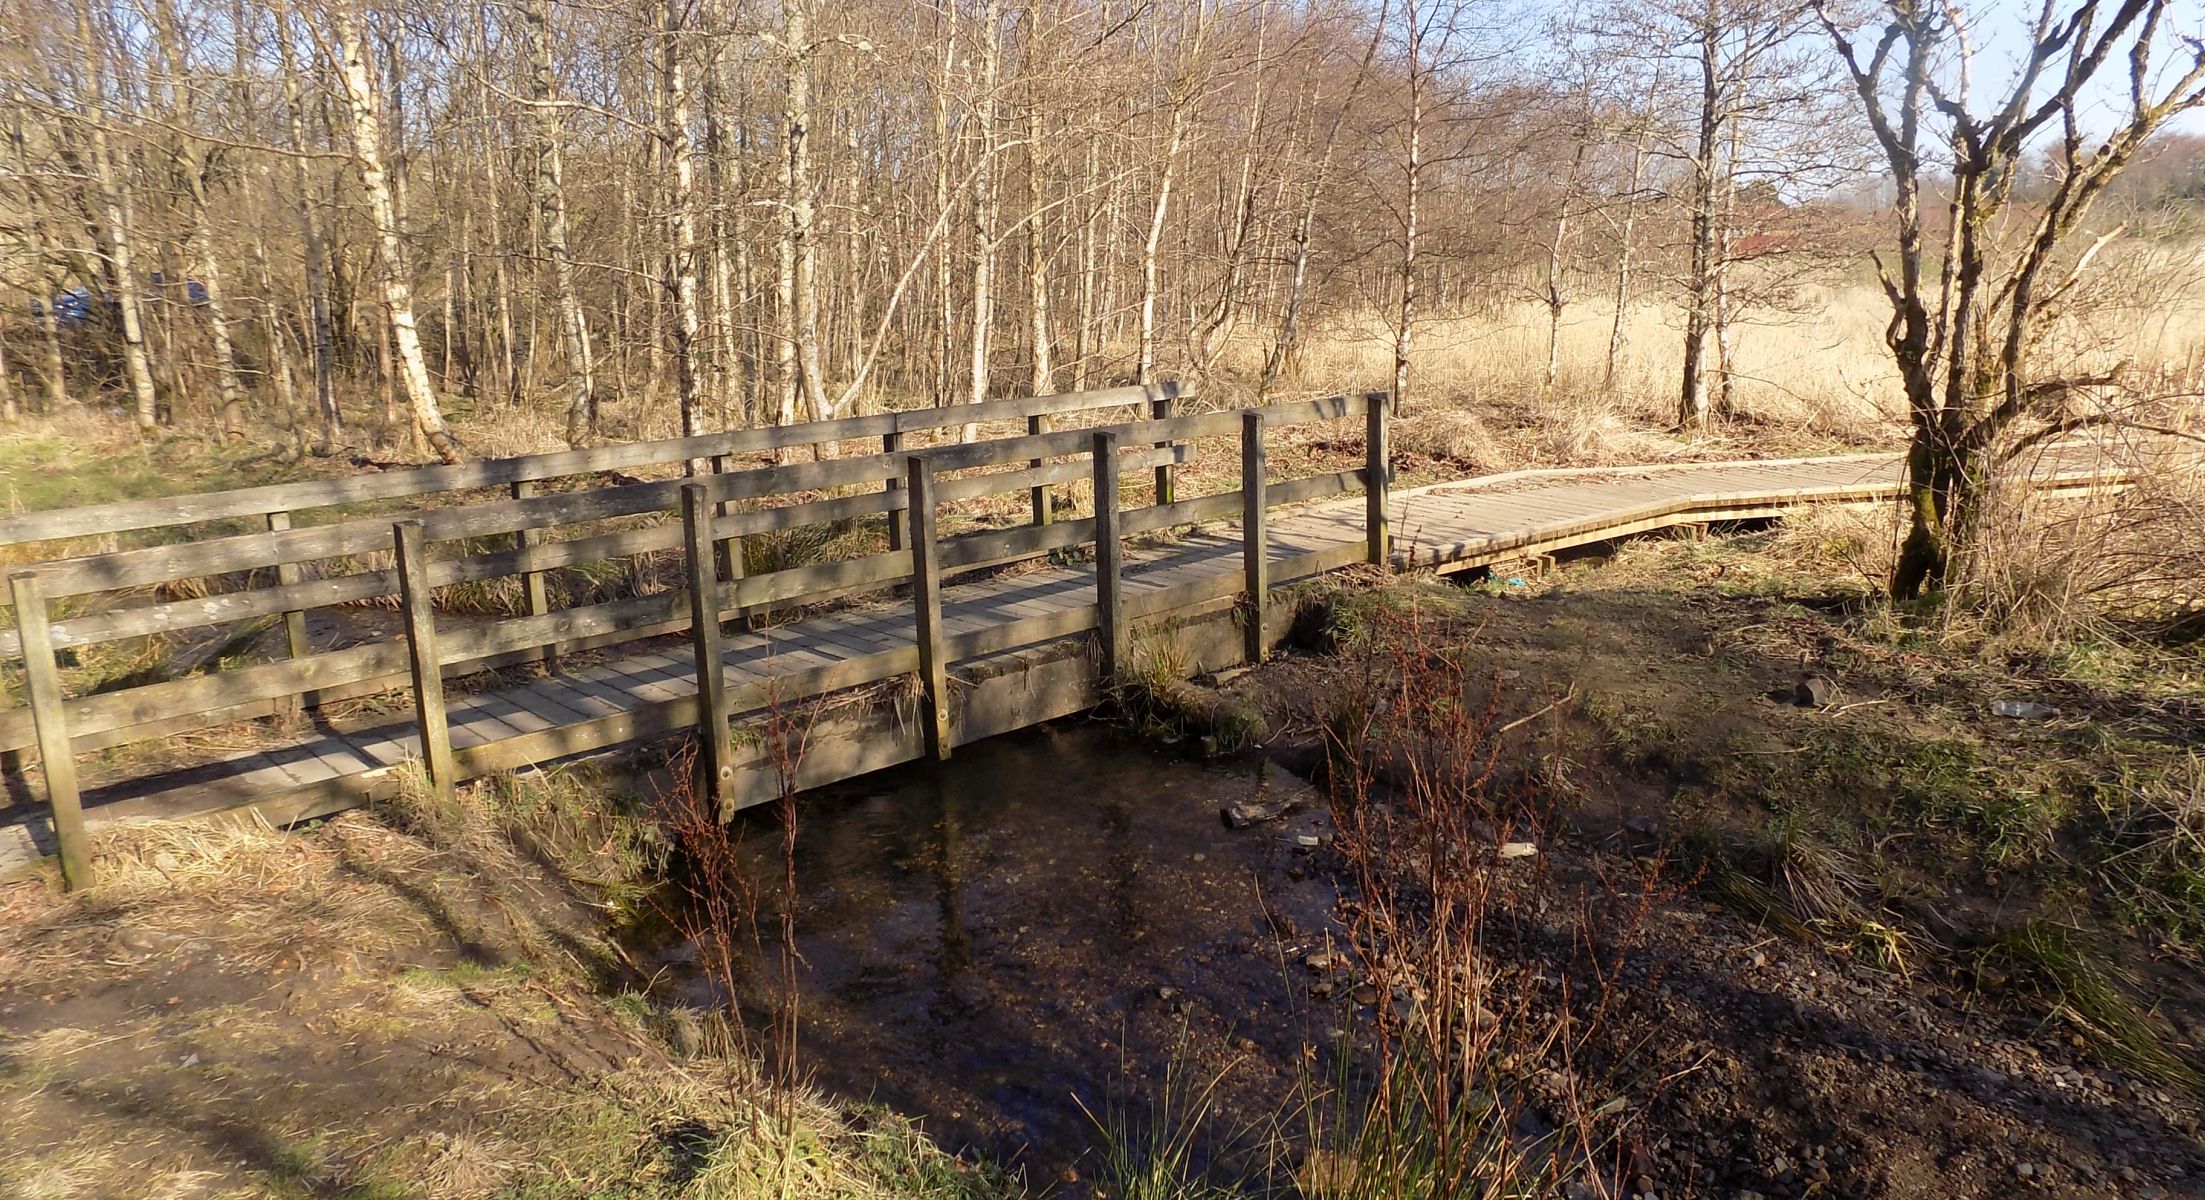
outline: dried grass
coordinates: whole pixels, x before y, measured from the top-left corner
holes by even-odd
[[[1965,587],[1971,605],[1950,607],[1949,619],[1960,624],[1955,632],[1985,634],[2008,647],[2048,647],[2084,638],[2115,639],[2126,633],[2173,633],[2205,607],[2205,479],[2193,461],[2152,463],[2130,488],[2067,501],[2006,489],[1993,491],[1977,548],[1965,566]]]

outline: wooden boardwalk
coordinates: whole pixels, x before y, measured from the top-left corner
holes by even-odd
[[[1124,549],[1115,597],[1100,601],[1098,568],[1028,555],[1017,565],[940,584],[938,625],[915,622],[911,603],[883,590],[766,630],[720,633],[721,707],[734,723],[755,720],[788,703],[928,673],[922,640],[931,637],[942,677],[1033,647],[1154,621],[1248,602],[1243,522],[1214,521],[1175,529],[1170,539]],[[1900,464],[1895,454],[1609,470],[1529,472],[1281,509],[1264,517],[1265,590],[1366,559],[1373,502],[1384,506],[1393,568],[1457,571],[1672,526],[1776,516],[1799,505],[1889,498],[1897,493]],[[660,635],[622,643],[546,677],[459,693],[441,705],[448,728],[450,762],[442,784],[700,727],[698,639]],[[335,717],[312,711],[293,721],[294,739],[177,770],[90,782],[81,799],[87,824],[248,814],[280,825],[353,806],[394,788],[400,764],[425,757],[421,713]],[[17,804],[0,832],[0,875],[53,849],[41,806]],[[1142,529],[1166,528],[1169,517],[1246,505],[1238,494],[1134,511]],[[2056,464],[2042,474],[2047,487],[2083,487],[2100,476],[2084,466]],[[1090,519],[1046,540],[1073,546]],[[1374,443],[1383,453],[1382,416],[1372,419]],[[757,581],[720,583],[733,597]],[[1325,489],[1269,484],[1290,494]],[[1248,478],[1263,478],[1260,450]]]

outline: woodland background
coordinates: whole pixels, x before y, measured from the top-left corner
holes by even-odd
[[[8,143],[0,179],[0,334],[7,415],[102,412],[211,439],[458,457],[1178,377],[1222,403],[1281,392],[1393,387],[1404,396],[1403,445],[1476,466],[1671,456],[1696,434],[1815,444],[1895,442],[1902,419],[1868,252],[1889,235],[1885,193],[1855,99],[1810,8],[1777,0],[1664,0],[1570,10],[1418,0],[1200,0],[1196,3],[655,0],[625,6],[546,0],[456,5],[350,0],[7,0],[0,4],[0,90]],[[2153,142],[2091,216],[2122,233],[2063,332],[2073,354],[2108,354],[2183,379],[2205,358],[2195,231],[2205,207],[2205,136],[2181,131]]]

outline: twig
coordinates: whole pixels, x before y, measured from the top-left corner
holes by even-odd
[[[1824,710],[1830,715],[1838,715],[1854,709],[1887,703],[1889,702],[1888,698],[1878,698],[1835,706]]]
[[[1539,710],[1501,726],[1495,733],[1496,738],[1559,708],[1575,699],[1577,694],[1577,687],[1573,684],[1564,694]]]

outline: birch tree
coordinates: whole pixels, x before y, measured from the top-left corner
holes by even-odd
[[[98,192],[102,219],[101,228],[122,337],[122,354],[138,429],[150,433],[159,422],[158,400],[146,343],[144,315],[134,261],[128,184],[116,163],[108,132],[103,41],[96,26],[92,0],[82,0],[76,19],[87,97],[85,135]]]
[[[364,39],[360,13],[346,2],[335,8],[336,33],[340,46],[342,83],[351,120],[353,156],[375,230],[386,333],[393,353],[391,371],[405,395],[415,426],[432,451],[445,462],[461,462],[464,450],[444,420],[427,367],[414,312],[411,283],[391,181],[384,164],[378,95]]]

